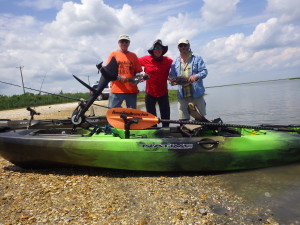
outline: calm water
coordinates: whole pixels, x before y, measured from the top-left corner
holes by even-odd
[[[300,93],[300,79],[295,80],[287,80],[243,85],[231,86],[216,88],[207,88],[206,91],[207,94],[205,98],[207,103],[207,117],[212,118],[221,117],[224,122],[233,123],[238,123],[242,124],[246,122],[255,125],[264,123],[283,124],[290,124],[295,123],[300,124],[300,105],[299,101]]]
[[[295,80],[288,80],[241,85],[221,87],[211,88],[207,88],[205,98],[207,105],[207,114],[206,116],[208,119],[221,118],[224,123],[232,123],[258,125],[263,123],[284,124],[300,124],[300,105],[299,101],[300,93],[300,79]],[[171,105],[171,119],[177,119],[178,117],[177,102],[173,102]]]
[[[252,84],[222,87],[212,88],[207,88],[205,99],[207,103],[207,119],[221,118],[224,123],[230,123],[254,125],[264,124],[300,124],[300,79],[295,80],[287,80]],[[223,182],[226,187],[245,199],[251,204],[265,207],[272,210],[277,221],[281,224],[300,224],[300,164],[286,166],[247,171],[228,173],[217,175]],[[171,103],[171,119],[178,119],[177,102]]]

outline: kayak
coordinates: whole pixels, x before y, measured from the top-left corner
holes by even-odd
[[[185,125],[166,128],[152,128],[137,130],[127,130],[107,126],[96,128],[91,131],[84,129],[73,130],[69,128],[39,129],[13,129],[0,132],[0,154],[3,158],[16,165],[25,168],[72,166],[84,166],[128,170],[151,171],[222,171],[243,170],[282,165],[300,161],[300,140],[299,127],[293,127],[296,132],[288,132],[272,130],[262,130],[230,127],[220,128],[192,129]],[[195,133],[195,129],[199,131]]]
[[[87,101],[80,99],[78,104],[70,119],[62,120],[34,120],[34,116],[39,114],[29,107],[31,119],[27,121],[18,121],[0,120],[0,156],[14,164],[24,168],[70,166],[82,166],[129,170],[152,171],[223,171],[242,170],[282,165],[300,161],[300,125],[288,125],[284,126],[270,125],[253,126],[249,125],[224,124],[221,120],[216,119],[212,121],[206,119],[193,104],[188,106],[189,114],[197,121],[164,120],[158,118],[152,114],[135,109],[117,108],[112,108],[108,110],[105,118],[98,117],[93,119],[84,115],[111,80],[116,80],[118,76],[118,63],[113,56],[110,62],[106,66],[102,66],[102,62],[95,66],[101,74],[97,87],[93,88],[73,74],[73,77],[89,90],[92,94]],[[178,124],[174,127],[164,128],[153,127],[162,122]],[[182,85],[189,83],[185,78],[181,77],[171,81]],[[132,81],[134,83],[139,83],[143,79],[148,78],[143,76]],[[0,81],[17,87],[18,85]],[[43,92],[48,94],[57,95],[47,92]],[[38,90],[26,87],[27,89]]]

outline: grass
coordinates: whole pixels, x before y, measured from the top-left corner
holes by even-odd
[[[57,104],[64,103],[77,102],[81,99],[86,99],[86,100],[90,97],[90,93],[65,93],[67,94],[60,93],[59,95],[43,94],[42,95],[38,94],[28,93],[24,93],[26,94],[9,96],[0,95],[0,110],[6,110],[22,108],[30,106],[31,107],[46,105]],[[177,91],[175,90],[169,90],[169,97],[170,101],[176,100],[177,98]],[[144,91],[138,93],[137,101],[144,102],[145,95]]]

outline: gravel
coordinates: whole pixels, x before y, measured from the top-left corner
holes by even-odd
[[[157,173],[113,170],[81,167],[26,170],[17,167],[1,158],[0,163],[0,224],[277,224],[270,210],[256,207],[223,187],[226,181],[222,180],[222,174],[176,173]]]

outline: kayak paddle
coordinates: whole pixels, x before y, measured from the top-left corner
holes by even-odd
[[[135,130],[146,129],[153,126],[154,125],[158,124],[160,122],[158,118],[153,115],[153,114],[139,110],[130,108],[112,108],[107,111],[106,116],[108,121],[110,125],[116,128],[124,129],[125,127],[125,120],[136,119],[136,124],[135,121],[131,123],[130,128]]]

